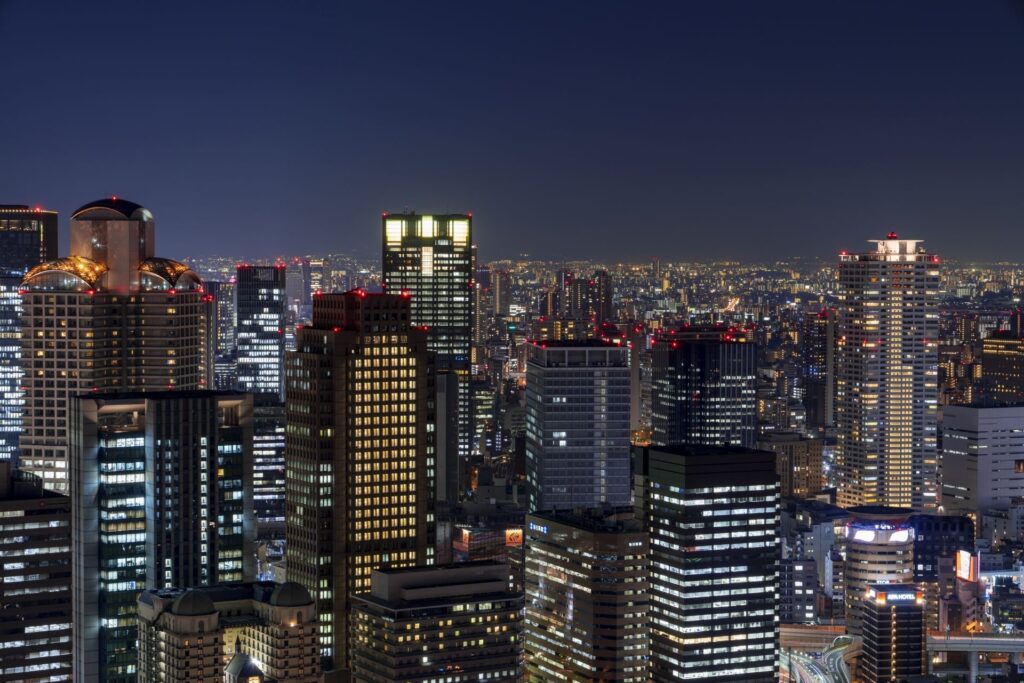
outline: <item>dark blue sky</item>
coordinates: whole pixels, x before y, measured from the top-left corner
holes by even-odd
[[[157,217],[159,251],[170,258],[223,252],[251,256],[335,250],[377,254],[381,210],[472,211],[482,256],[637,258],[831,256],[891,229],[922,239],[949,258],[1024,258],[1024,6],[1004,0],[915,0],[856,2],[420,2],[95,2],[0,1],[0,150],[0,202],[39,203],[66,213],[99,196],[116,194],[147,205]]]

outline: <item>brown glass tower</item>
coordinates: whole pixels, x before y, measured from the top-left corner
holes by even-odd
[[[427,350],[426,331],[411,326],[409,296],[377,294],[356,290],[343,294],[325,294],[314,297],[312,325],[297,330],[297,351],[286,354],[286,525],[288,578],[306,587],[315,598],[320,619],[320,647],[326,671],[348,668],[348,618],[351,595],[369,591],[372,570],[431,564],[434,556],[435,398],[434,354]]]

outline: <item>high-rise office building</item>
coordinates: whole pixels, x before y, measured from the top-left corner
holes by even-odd
[[[2,577],[0,590],[0,682],[11,683],[18,681],[72,681],[71,540],[71,500],[66,496],[43,489],[41,480],[33,475],[12,471],[11,462],[0,462],[0,546],[3,556]]]
[[[552,680],[634,683],[645,683],[648,679],[647,664],[650,652],[648,615],[649,603],[647,569],[648,535],[630,510],[621,520],[610,510],[595,510],[591,513],[529,514],[526,526],[526,657],[527,681],[539,683]]]
[[[382,570],[372,572],[370,591],[353,596],[351,627],[352,655],[352,680],[356,683],[388,683],[443,680],[518,683],[522,680],[522,625],[523,593],[508,590],[508,566],[500,562],[482,561],[458,565]]]
[[[735,447],[680,446],[652,447],[636,451],[637,482],[650,540],[651,674],[654,680],[711,680],[753,682],[777,680],[779,563],[780,559],[778,485],[773,454]]]
[[[68,491],[68,427],[73,396],[90,392],[191,390],[205,387],[206,306],[202,282],[186,265],[154,256],[155,233],[153,216],[145,207],[114,197],[87,204],[76,211],[71,218],[71,256],[43,263],[29,270],[22,283],[23,296],[22,359],[25,393],[21,457],[22,467],[39,475],[47,488]]]
[[[435,427],[435,399],[434,355],[427,350],[426,332],[412,325],[409,296],[377,294],[357,290],[342,294],[324,294],[314,299],[312,324],[298,330],[298,349],[287,356],[286,500],[287,576],[305,586],[317,600],[321,652],[326,670],[343,669],[349,665],[349,596],[370,590],[373,569],[431,564],[434,555]]]
[[[837,442],[835,450],[839,505],[846,507],[874,504],[917,509],[933,509],[938,506],[936,452],[939,258],[926,253],[918,240],[899,239],[893,232],[884,239],[875,240],[876,250],[862,253],[844,253],[840,256],[835,415]]]
[[[284,403],[267,403],[253,406],[253,478],[254,508],[260,539],[276,539],[284,537],[285,503],[285,439],[286,423]]]
[[[529,491],[529,509],[535,512],[598,507],[607,504],[618,507],[630,505],[630,369],[627,349],[607,342],[591,340],[570,342],[538,341],[528,346],[526,402],[527,419],[526,440],[526,469]]]
[[[18,451],[19,436],[22,428],[22,408],[23,402],[21,352],[21,304],[20,285],[22,277],[28,270],[42,262],[57,258],[57,213],[21,205],[0,205],[0,460],[11,460]]]
[[[24,273],[38,264],[56,259],[58,243],[58,212],[21,205],[0,205],[0,270]]]
[[[835,362],[836,340],[835,336],[836,324],[836,310],[823,307],[820,311],[806,313],[801,338],[801,351],[803,367],[803,402],[806,412],[806,422],[808,429],[818,431],[832,425],[834,420]]]
[[[1011,332],[995,332],[982,341],[982,376],[987,393],[995,400],[1007,403],[1024,403],[1024,339]]]
[[[137,674],[135,601],[140,589],[236,582],[254,578],[255,560],[252,479],[252,398],[245,394],[196,391],[107,394],[81,396],[72,404],[71,435],[74,583],[74,668],[76,681],[134,682]]]
[[[823,470],[823,439],[806,438],[795,432],[767,432],[758,437],[757,446],[759,450],[769,451],[776,454],[776,470],[780,480],[780,494],[785,497],[795,496],[801,498],[808,498],[821,491],[824,485]]]
[[[141,593],[137,599],[139,683],[193,683],[199,681],[237,681],[241,683],[262,683],[267,680],[294,683],[318,683],[322,680],[317,642],[317,623],[314,601],[306,589],[295,583],[276,584],[259,582],[220,585],[187,589],[168,588],[150,589]]]
[[[231,390],[237,387],[236,319],[237,313],[235,298],[235,281],[231,281],[206,281],[205,287],[213,308],[209,333],[211,338],[212,388],[219,390]]]
[[[752,448],[757,438],[756,344],[740,329],[711,327],[707,328],[687,328],[659,335],[652,344],[652,390],[652,443],[662,445],[687,444],[713,446],[731,445]]]
[[[255,266],[243,264],[237,267],[235,293],[237,305],[236,330],[238,388],[253,394],[256,403],[284,401],[285,317],[285,282],[287,270],[283,264],[272,266]]]
[[[23,396],[22,383],[23,373],[21,361],[21,318],[22,312],[20,286],[22,275],[6,275],[0,270],[0,461],[12,460],[17,456],[22,425]]]
[[[860,599],[864,616],[862,656],[858,668],[858,678],[866,683],[884,683],[909,680],[924,673],[926,636],[924,614],[924,596],[911,585],[904,586],[880,584],[870,586]],[[977,658],[976,653],[969,653],[973,657]]]
[[[469,387],[471,363],[470,347],[473,329],[472,283],[475,266],[472,251],[472,214],[426,215],[410,214],[384,214],[383,219],[383,287],[385,292],[394,294],[407,293],[411,295],[411,321],[413,325],[426,327],[429,350],[436,352],[438,371],[454,372],[458,379],[458,432],[459,456],[464,459],[471,453],[472,409]]]

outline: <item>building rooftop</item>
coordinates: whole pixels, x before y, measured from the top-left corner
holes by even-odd
[[[531,513],[531,517],[541,519],[553,523],[563,524],[587,531],[598,533],[642,532],[644,528],[642,521],[635,518],[633,507],[621,508],[578,510],[570,512],[539,512]]]
[[[141,205],[113,196],[114,197],[100,199],[81,206],[72,215],[73,219],[85,218],[84,214],[90,213],[98,209],[106,210],[101,212],[105,214],[112,212],[119,215],[123,220],[152,219],[152,215]],[[102,216],[108,218],[111,216]]]

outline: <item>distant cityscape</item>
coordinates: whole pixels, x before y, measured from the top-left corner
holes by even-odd
[[[144,205],[111,196],[85,204],[69,217],[70,255],[57,255],[58,214],[25,205],[0,205],[0,611],[0,681],[452,682],[475,681],[886,681],[1019,680],[1024,623],[1024,264],[962,265],[927,250],[926,235],[875,234],[865,250],[761,264],[651,261],[632,264],[527,259],[478,261],[475,240],[487,221],[471,214],[385,213],[365,226],[383,240],[380,259],[309,253],[249,261],[226,256],[174,259],[158,255],[158,220]]]

